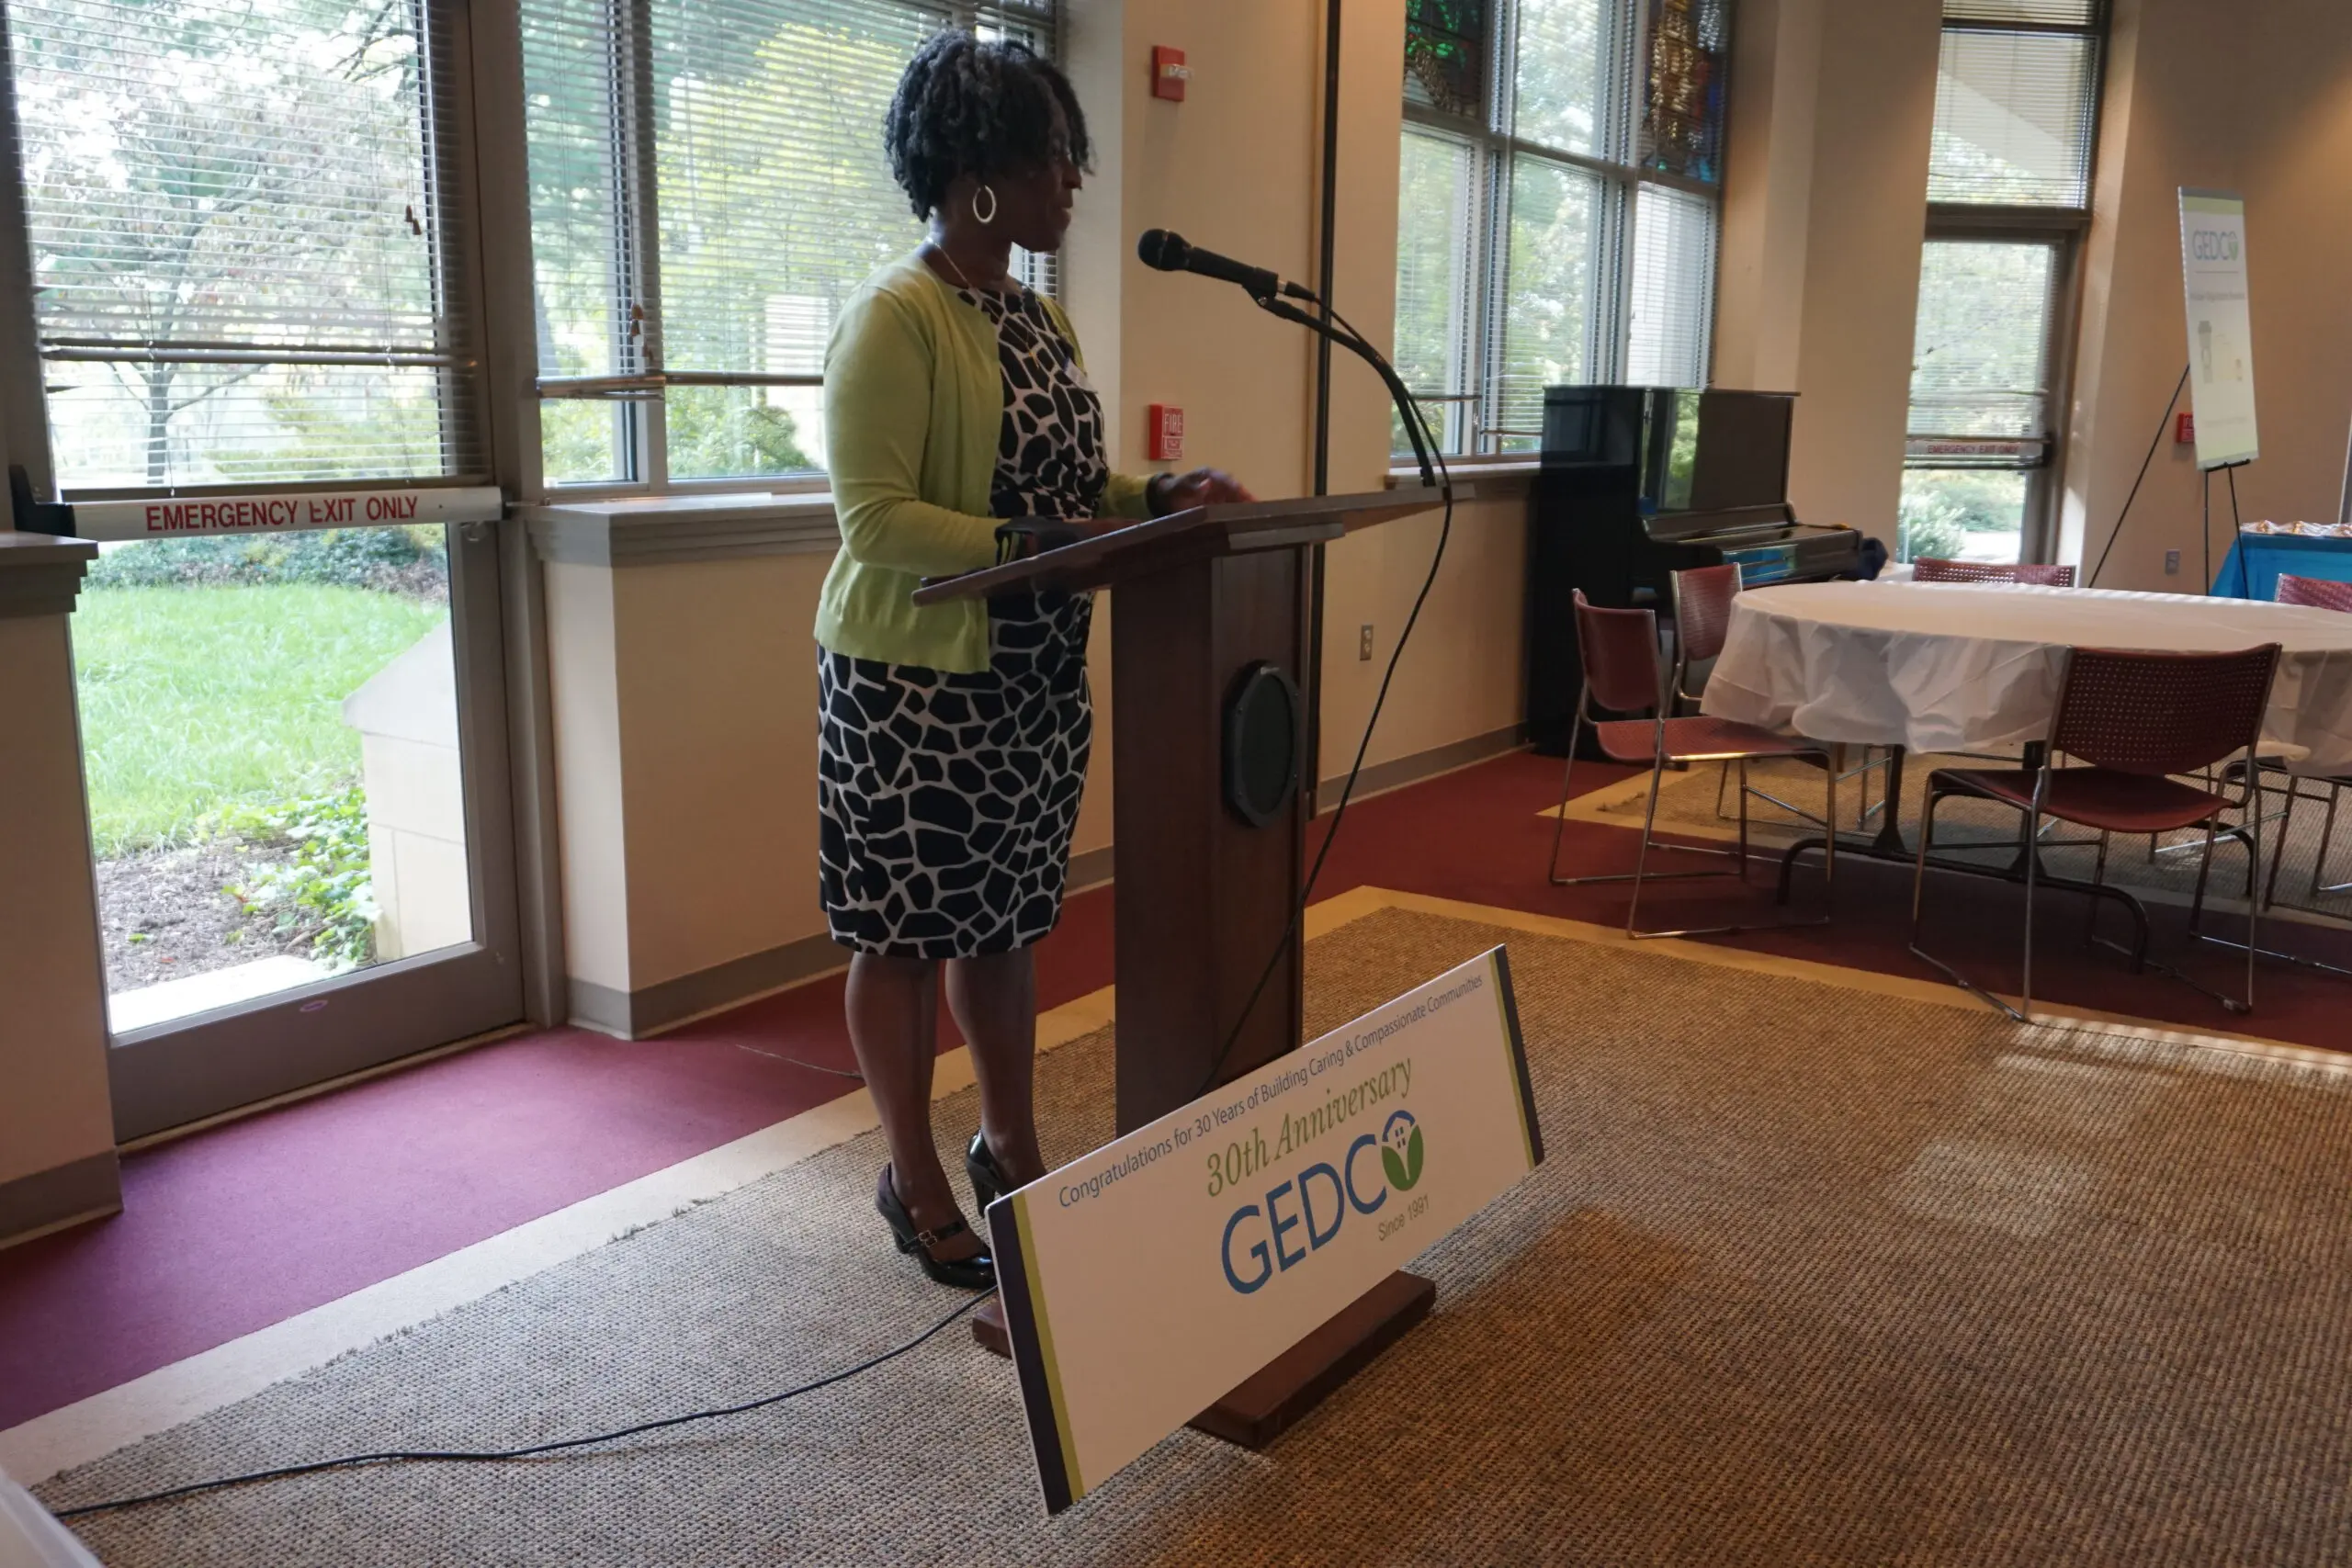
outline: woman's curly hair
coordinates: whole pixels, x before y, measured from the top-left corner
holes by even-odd
[[[1082,111],[1068,80],[1054,64],[1018,41],[983,41],[959,29],[944,28],[927,39],[907,66],[885,117],[885,143],[894,175],[920,218],[938,209],[951,182],[967,172],[982,179],[1000,174],[1025,174],[1043,167],[1051,157],[1052,107],[1058,101],[1067,122],[1069,156],[1082,170],[1090,165],[1091,151]]]

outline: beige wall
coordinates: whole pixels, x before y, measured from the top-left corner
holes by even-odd
[[[1523,718],[1527,491],[1524,484],[1473,481],[1478,498],[1458,508],[1444,562],[1401,661],[1364,761],[1369,767],[1512,729]],[[1402,0],[1363,0],[1347,6],[1343,17],[1334,303],[1384,353],[1393,346],[1404,10]],[[1359,534],[1326,550],[1319,775],[1326,781],[1342,777],[1356,754],[1378,687],[1438,543],[1440,522],[1432,517],[1401,521]],[[1329,488],[1336,492],[1378,489],[1389,466],[1390,398],[1374,372],[1350,355],[1333,356]],[[1319,7],[1313,7],[1317,26],[1307,67],[1320,95],[1324,54]],[[1360,658],[1360,628],[1374,626],[1374,657]],[[1319,148],[1313,186],[1320,188]]]
[[[628,993],[824,933],[816,897],[816,672],[809,632],[828,557],[799,554],[605,568],[554,561],[547,570],[568,965],[572,978]]]
[[[1717,378],[1724,384],[1797,391],[1790,499],[1804,521],[1850,525],[1892,541],[1901,485],[1901,462],[1923,233],[1940,14],[1939,0],[1768,0],[1740,13],[1739,58],[1750,62],[1750,74],[1732,76],[1728,177],[1737,193],[1726,211]]]
[[[2245,518],[2335,519],[2352,409],[2352,316],[2344,290],[2352,230],[2352,28],[2334,0],[2267,0],[2261,6],[2217,7],[2188,0],[2123,0],[2118,8],[2093,233],[2087,258],[2073,450],[2066,472],[2062,558],[2096,563],[2111,532],[2187,357],[2177,193],[2183,185],[2240,191],[2247,200],[2249,283],[2261,458],[2236,477]],[[2201,567],[2200,479],[2190,447],[2176,446],[2166,431],[2099,585],[2195,592]],[[2229,542],[2227,488],[2217,477],[2211,547],[2216,565]],[[2165,550],[2183,552],[2183,572],[2165,577]]]
[[[1458,506],[1445,559],[1401,662],[1365,759],[1368,767],[1510,730],[1523,720],[1528,487],[1523,479],[1477,488],[1479,497]],[[1437,545],[1441,521],[1433,516],[1404,520],[1357,535],[1328,550],[1320,778],[1329,782],[1343,777],[1355,756],[1377,687]],[[1374,659],[1359,659],[1360,627],[1368,623],[1374,626]]]
[[[1758,390],[1789,390],[1797,388],[1804,335],[1805,285],[1826,0],[1743,0],[1736,13],[1712,378],[1720,386]]]
[[[1168,401],[1186,409],[1188,460],[1228,468],[1263,497],[1307,493],[1313,479],[1315,349],[1306,332],[1264,315],[1238,289],[1202,278],[1152,273],[1132,256],[1136,235],[1157,226],[1303,280],[1314,277],[1317,256],[1325,32],[1321,6],[1243,0],[1076,0],[1069,38],[1074,77],[1098,124],[1100,168],[1083,197],[1068,258],[1072,309],[1113,415],[1114,463],[1139,469],[1145,405]],[[1524,499],[1519,495],[1462,508],[1442,573],[1406,654],[1366,761],[1375,764],[1510,728],[1521,718]],[[1335,304],[1384,350],[1391,340],[1403,38],[1403,0],[1358,0],[1343,16]],[[1436,545],[1437,523],[1425,519],[1370,530],[1327,551],[1320,776],[1336,776],[1353,758],[1378,682]],[[1388,394],[1370,368],[1341,353],[1333,361],[1329,487],[1335,492],[1379,489],[1388,473]],[[1146,90],[1154,44],[1184,48],[1193,74],[1183,104],[1153,99]],[[1090,782],[1089,815],[1107,807],[1107,746]],[[1098,632],[1094,669],[1098,696],[1109,694],[1106,637]],[[1360,626],[1374,625],[1375,659],[1358,660]]]
[[[0,905],[0,1185],[112,1150],[114,1138],[107,1063],[107,1042],[67,616],[0,616],[0,887],[9,892]]]
[[[824,931],[816,897],[817,671],[809,632],[828,558],[804,554],[633,568],[616,572],[616,616],[620,637],[618,702],[624,736],[631,988],[639,988]]]
[[[545,592],[550,674],[549,692],[558,786],[558,832],[567,971],[576,979],[622,991],[631,988],[623,747],[616,684],[618,639],[615,604],[618,573],[602,568],[550,561],[545,569]]]

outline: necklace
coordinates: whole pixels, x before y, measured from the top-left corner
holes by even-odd
[[[972,283],[949,253],[937,241],[928,241],[929,248],[947,265],[962,287],[975,292],[988,292]]]

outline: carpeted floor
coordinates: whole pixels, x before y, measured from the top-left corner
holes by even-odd
[[[2352,1209],[2341,1198],[2352,1138],[2352,1066],[2158,1037],[2012,1026],[1990,1013],[1695,961],[1670,951],[1540,936],[1394,909],[1350,922],[1310,946],[1310,1025],[1320,1031],[1497,941],[1509,942],[1550,1162],[1421,1260],[1442,1287],[1438,1314],[1262,1456],[1181,1433],[1054,1523],[1039,1508],[1010,1371],[954,1331],[876,1373],[782,1408],[593,1452],[499,1467],[406,1466],[302,1479],[84,1521],[85,1539],[117,1568],[151,1563],[1491,1563],[1689,1564],[2336,1563],[2352,1557]],[[885,1248],[869,1197],[880,1155],[870,1134],[380,1345],[63,1477],[42,1490],[51,1506],[385,1442],[514,1444],[740,1398],[849,1363],[912,1333],[954,1303]],[[1044,1057],[1038,1089],[1053,1156],[1068,1156],[1108,1134],[1108,1032]],[[969,1095],[939,1105],[944,1144],[968,1134]],[[1138,1237],[1137,1289],[1165,1266]]]
[[[2278,884],[2278,899],[2342,920],[2352,920],[2352,893],[2314,895],[2311,890],[2325,818],[2324,807],[2303,799],[2282,823],[2283,796],[2274,789],[2266,792],[2265,866],[2283,853]],[[1663,833],[1727,840],[1736,835],[1737,793],[1723,789],[1719,765],[1668,773],[1660,793],[1657,823]],[[2186,901],[2193,895],[2201,854],[2202,832],[2166,834],[2165,844],[2183,848],[2150,858],[2146,837],[2113,841],[2105,877],[2113,884]],[[1990,802],[1953,795],[1938,807],[1938,848],[1956,859],[2005,865],[2014,855],[2020,820],[2018,813]],[[1751,764],[1751,785],[1817,818],[1826,807],[1823,775],[1819,769],[1790,761]],[[1638,828],[1647,806],[1647,774],[1579,797],[1569,806],[1572,819]],[[1930,755],[1906,758],[1900,819],[1906,842],[1916,845],[1928,773],[1936,767],[1997,767],[1983,761]],[[1773,852],[1811,828],[1769,802],[1750,801],[1750,843]],[[2225,840],[2216,850],[2210,896],[2227,908],[2241,908],[2246,863],[2244,850]],[[2088,879],[2095,858],[2086,831],[2059,824],[2050,837],[2083,842],[2051,850],[2046,863],[2062,875]],[[1840,822],[1851,833],[1860,807],[1880,800],[1885,775],[1877,772],[1840,785]],[[2352,810],[2343,810],[2329,849],[2325,884],[2352,878]]]

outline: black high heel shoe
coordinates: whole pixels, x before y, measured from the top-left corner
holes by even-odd
[[[896,1191],[891,1168],[887,1164],[882,1168],[876,1190],[876,1208],[891,1227],[899,1251],[914,1257],[925,1273],[935,1282],[969,1291],[993,1290],[996,1279],[992,1258],[985,1251],[966,1259],[943,1259],[933,1255],[930,1247],[970,1230],[961,1216],[931,1231],[919,1228]]]
[[[966,1152],[965,1165],[978,1209],[985,1220],[988,1211],[994,1201],[1013,1190],[1013,1185],[1003,1173],[987,1142],[985,1132],[975,1134]]]

